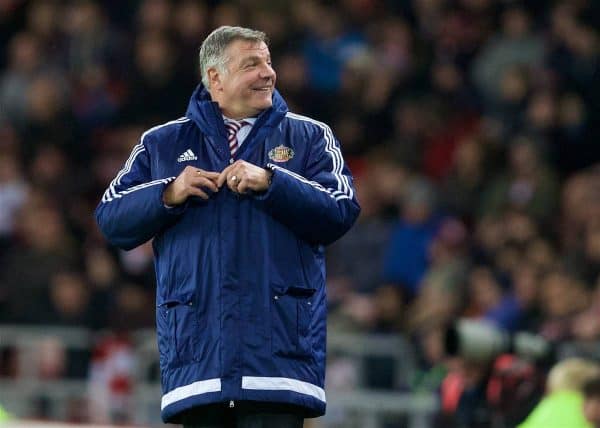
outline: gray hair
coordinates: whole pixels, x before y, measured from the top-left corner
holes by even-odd
[[[260,31],[242,27],[232,26],[221,26],[208,35],[201,45],[199,53],[199,64],[202,82],[207,89],[209,90],[207,70],[213,67],[217,68],[222,73],[227,72],[226,65],[229,60],[225,53],[226,48],[233,42],[237,40],[244,40],[258,43],[261,42],[268,43],[268,39],[265,33]]]

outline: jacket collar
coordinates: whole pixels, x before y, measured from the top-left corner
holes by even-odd
[[[203,85],[199,84],[192,95],[187,109],[186,116],[193,120],[204,134],[215,137],[220,136],[226,138],[226,132],[221,111],[217,103],[212,100],[209,93]],[[288,110],[287,105],[277,90],[275,90],[273,96],[273,106],[261,112],[256,121],[251,134],[247,138],[254,137],[260,139],[268,134],[272,128],[276,127],[285,116]]]

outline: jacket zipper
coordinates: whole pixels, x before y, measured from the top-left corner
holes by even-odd
[[[230,400],[229,404],[229,408],[234,408],[235,406],[235,402],[232,400]]]

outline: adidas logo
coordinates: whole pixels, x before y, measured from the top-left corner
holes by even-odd
[[[183,153],[178,157],[177,162],[183,162],[188,161],[197,160],[197,156],[189,149]]]

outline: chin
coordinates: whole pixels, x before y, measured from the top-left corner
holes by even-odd
[[[272,101],[270,98],[267,100],[263,101],[256,104],[256,108],[261,111],[269,108],[273,105]]]

